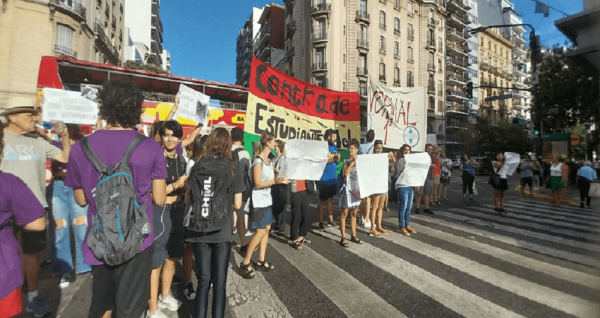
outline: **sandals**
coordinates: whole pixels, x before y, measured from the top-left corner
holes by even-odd
[[[242,276],[246,279],[252,279],[255,277],[255,273],[251,263],[245,264],[244,265],[243,260],[240,264],[240,269],[242,273]]]
[[[269,271],[275,267],[271,264],[265,261],[261,261],[259,260],[255,262],[255,266],[258,268],[262,268],[265,271]]]
[[[344,238],[342,238],[340,242],[340,244],[342,247],[346,247],[347,248],[349,246],[348,241]]]
[[[293,241],[291,244],[291,246],[297,250],[302,250],[302,247],[301,242],[297,241]]]
[[[362,244],[362,241],[356,236],[352,236],[350,241],[357,244]]]
[[[304,237],[303,239],[302,237],[302,240],[297,241],[301,244],[309,244],[312,242],[308,240]]]

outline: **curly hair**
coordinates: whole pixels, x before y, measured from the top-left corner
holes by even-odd
[[[113,126],[120,126],[123,128],[133,128],[140,123],[142,111],[143,93],[133,82],[119,79],[112,79],[105,82],[99,94],[102,103],[99,107],[100,114],[107,123]]]

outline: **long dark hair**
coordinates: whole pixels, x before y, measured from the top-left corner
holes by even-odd
[[[82,139],[85,137],[82,131],[81,130],[79,125],[75,124],[66,124],[67,129],[69,134],[69,138],[72,140],[77,141]]]
[[[412,149],[408,144],[404,144],[399,148],[399,152],[398,159],[403,158],[404,158],[404,150],[405,148],[409,148],[409,149],[412,153]]]

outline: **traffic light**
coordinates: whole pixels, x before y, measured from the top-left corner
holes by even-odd
[[[537,130],[535,130],[534,134],[537,135],[539,135],[539,131]]]
[[[473,82],[468,82],[466,86],[466,97],[470,99],[473,98]]]

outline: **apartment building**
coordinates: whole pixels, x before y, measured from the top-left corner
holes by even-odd
[[[446,97],[444,72],[446,68],[444,50],[446,38],[446,9],[442,0],[347,0],[343,1],[321,0],[284,0],[285,5],[286,33],[285,45],[286,55],[285,60],[278,68],[302,80],[335,90],[360,92],[361,98],[361,128],[366,130],[367,120],[367,81],[369,77],[390,87],[417,86],[427,87],[427,104],[421,106],[428,110],[428,133],[438,134],[438,143],[444,135],[442,120]]]
[[[254,39],[254,56],[267,64],[275,66],[282,62],[285,56],[284,45],[285,30],[284,25],[285,16],[284,15],[285,8],[280,5],[272,3],[272,4],[265,6],[260,17],[258,22],[259,26],[259,31]]]
[[[503,121],[511,120],[512,110],[512,100],[511,98],[488,101],[485,98],[510,94],[512,87],[512,45],[510,41],[505,38],[501,30],[497,28],[491,28],[478,33],[480,70],[479,93],[480,100],[479,115],[488,121],[489,124],[495,125]]]
[[[125,3],[125,17],[124,22],[126,41],[123,60],[126,61],[130,60],[145,64],[153,64],[162,68],[170,73],[170,54],[163,46],[163,27],[160,14],[160,0],[127,0]]]
[[[530,112],[532,100],[532,94],[527,90],[531,88],[530,81],[530,70],[527,65],[530,65],[530,51],[524,36],[528,30],[523,27],[518,25],[523,23],[522,19],[514,8],[514,4],[508,0],[478,0],[479,18],[479,22],[483,25],[515,25],[513,26],[500,28],[503,36],[510,41],[512,48],[512,66],[508,72],[511,73],[513,88],[510,92],[513,96],[512,100],[511,121],[520,125],[531,134],[532,130]]]
[[[445,148],[448,158],[454,158],[461,155],[463,150],[459,142],[456,137],[458,130],[462,129],[464,124],[469,123],[468,119],[471,113],[471,103],[465,91],[467,82],[471,81],[469,76],[468,78],[470,63],[472,62],[472,58],[470,54],[471,48],[469,41],[472,36],[468,32],[471,19],[468,14],[471,9],[468,3],[470,1],[458,0],[447,0],[447,11],[446,40],[445,44],[446,54],[446,84],[445,88],[446,92],[445,113]]]
[[[238,34],[236,42],[236,51],[237,55],[236,60],[236,84],[247,87],[249,86],[250,68],[252,61],[252,57],[257,46],[254,41],[260,29],[259,20],[263,12],[264,8],[258,8],[254,7],[251,14]]]
[[[37,78],[41,57],[49,55],[65,55],[81,60],[119,65],[122,63],[122,55],[124,44],[123,28],[124,10],[124,0],[62,0],[30,1],[14,0],[12,1],[3,1],[0,13],[0,80],[0,113],[5,106],[7,99],[14,96],[29,97],[34,98],[37,90]]]

